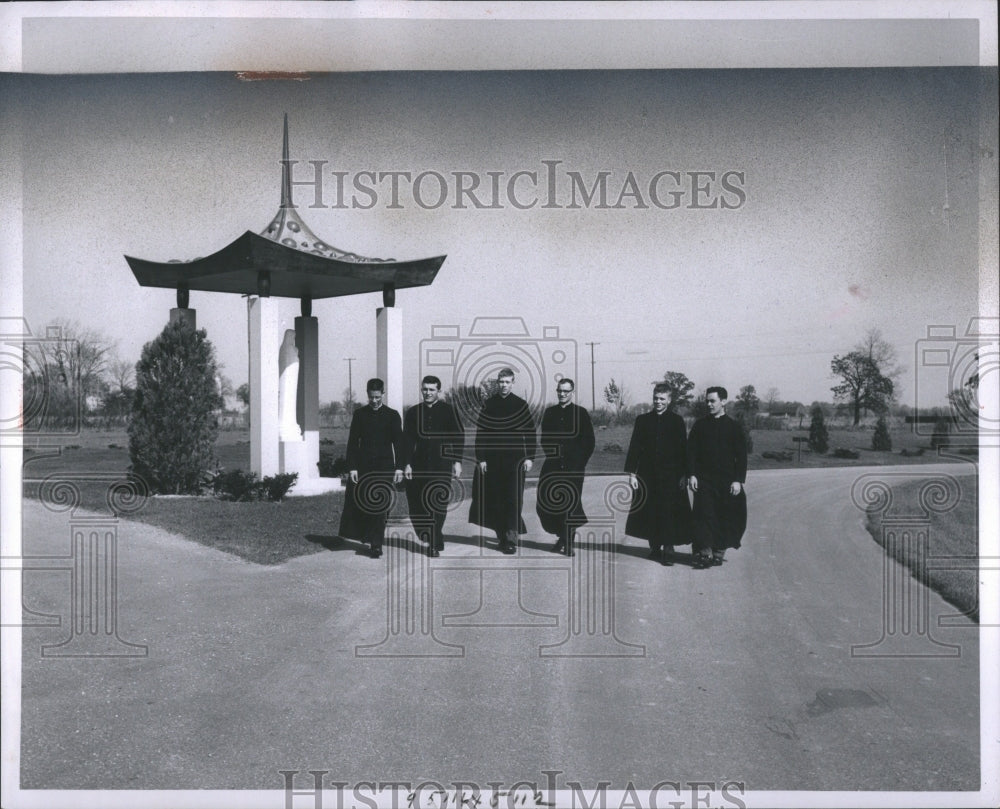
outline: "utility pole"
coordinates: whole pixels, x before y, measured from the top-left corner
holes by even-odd
[[[585,344],[590,345],[591,353],[591,377],[592,399],[592,411],[596,410],[595,385],[595,368],[594,349],[595,345],[599,345],[600,343],[590,342]]]
[[[356,358],[343,358],[348,363],[349,383],[348,387],[349,405],[353,407],[354,400],[354,395],[352,381],[352,362],[356,360]]]

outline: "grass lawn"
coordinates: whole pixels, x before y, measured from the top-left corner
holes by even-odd
[[[829,467],[916,464],[951,460],[940,456],[930,448],[927,436],[918,436],[908,429],[891,431],[893,452],[871,451],[873,429],[869,427],[856,429],[829,429],[830,451],[824,455],[814,454],[803,442],[800,460],[799,445],[793,441],[793,437],[808,437],[808,430],[753,430],[753,448],[748,457],[749,469],[806,468]],[[596,429],[596,450],[587,469],[589,473],[622,472],[632,430],[631,426],[615,426]],[[792,460],[780,461],[762,457],[764,452],[794,452]],[[833,451],[838,448],[852,450],[860,454],[857,459],[834,458]],[[900,454],[904,449],[909,455]],[[917,454],[922,448],[923,454]]]
[[[978,622],[978,497],[976,476],[962,476],[960,500],[955,508],[942,514],[931,512],[930,521],[928,558],[925,570],[921,570],[919,560],[907,558],[896,548],[895,558],[910,569],[915,578],[931,587],[949,602]],[[918,503],[919,490],[927,481],[915,480],[892,487],[893,504],[890,508],[892,514],[921,514]],[[883,546],[882,511],[869,510],[867,528],[877,542]],[[936,569],[934,561],[942,558],[946,561],[942,564],[952,567],[968,567],[956,570]]]
[[[228,502],[206,497],[150,497],[129,513],[119,513],[120,517],[158,526],[204,545],[227,552],[254,563],[268,565],[279,564],[296,557],[324,550],[324,544],[335,540],[343,505],[343,491],[320,496],[288,499],[281,502]],[[115,434],[86,432],[69,440],[67,448],[26,452],[24,458],[24,496],[40,499],[41,482],[50,477],[74,482],[79,498],[79,507],[106,514],[110,512],[107,496],[109,484],[128,469],[127,437],[121,432]],[[231,433],[221,433],[217,448],[218,461],[227,469],[249,467],[249,444]]]
[[[319,551],[335,538],[343,505],[343,492],[316,497],[289,498],[281,503],[234,503],[205,498],[150,498],[135,510],[118,516],[156,525],[258,564],[279,564],[291,558]],[[125,430],[110,431],[86,430],[50,446],[32,446],[28,438],[24,458],[25,497],[39,498],[41,485],[36,481],[90,477],[76,480],[80,507],[108,514],[107,488],[115,477],[125,475],[129,462]],[[901,456],[899,449],[914,451],[927,440],[902,431],[892,433],[894,452],[874,452],[869,449],[872,430],[830,430],[830,446],[855,449],[861,456],[854,461],[802,452],[802,459],[783,462],[762,458],[763,451],[797,451],[791,436],[804,435],[805,431],[758,430],[753,433],[754,449],[749,458],[750,469],[908,464],[942,460],[928,447],[922,456]],[[632,428],[620,426],[597,429],[597,447],[587,470],[589,474],[621,474]],[[220,464],[226,469],[249,469],[249,437],[246,430],[221,430],[215,449]],[[343,455],[348,431],[342,427],[321,430],[321,452],[336,458]],[[406,516],[405,498],[400,492],[393,515]],[[527,482],[534,486],[542,463],[536,462]],[[471,479],[472,464],[465,464],[464,476]],[[973,529],[977,515],[973,507],[971,515]]]
[[[134,511],[117,514],[121,518],[158,526],[204,545],[233,554],[253,563],[267,565],[280,564],[290,559],[324,550],[327,544],[335,541],[344,499],[343,491],[319,496],[287,499],[281,502],[228,502],[209,497],[151,497],[140,503]],[[83,480],[76,483],[80,507],[107,515],[111,511],[107,502],[108,487],[112,479],[108,478],[103,480]],[[26,482],[24,488],[25,497],[51,501],[50,496],[39,498],[40,483]],[[70,470],[65,479],[73,479]]]

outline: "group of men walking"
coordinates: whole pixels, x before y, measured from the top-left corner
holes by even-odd
[[[712,386],[705,395],[710,415],[697,421],[688,437],[683,419],[669,409],[669,390],[661,383],[654,388],[652,410],[637,417],[624,467],[634,492],[625,533],[650,542],[650,558],[670,566],[675,560],[674,546],[692,543],[694,567],[701,569],[721,564],[728,548],[739,547],[746,524],[745,482],[747,459],[742,430],[725,415],[726,389]],[[539,477],[536,510],[544,531],[557,536],[553,551],[573,557],[575,532],[588,521],[582,502],[583,475],[596,443],[589,412],[572,402],[575,382],[563,377],[556,386],[557,403],[544,410],[539,437],[528,403],[513,392],[514,372],[507,367],[498,373],[496,393],[484,401],[475,419],[474,466],[469,521],[496,532],[500,552],[513,555],[526,528],[522,515],[525,478],[539,453],[545,457]],[[383,403],[384,383],[377,378],[367,381],[368,405],[355,411],[351,424],[346,455],[349,482],[339,535],[359,539],[370,545],[372,557],[381,557],[386,518],[396,484],[405,481],[410,520],[432,557],[444,549],[443,525],[451,498],[451,479],[461,476],[465,442],[464,427],[451,404],[441,399],[441,381],[428,375],[421,380],[421,402],[407,410],[405,419]]]
[[[747,520],[746,498],[744,489],[747,467],[746,443],[739,425],[725,414],[726,388],[711,386],[706,391],[707,416],[696,421],[688,436],[683,418],[669,409],[669,388],[663,383],[654,386],[652,411],[637,416],[625,463],[630,485],[635,492],[626,525],[626,534],[649,541],[650,558],[669,566],[675,562],[675,546],[692,544],[694,567],[702,569],[723,564],[726,549],[740,547]]]

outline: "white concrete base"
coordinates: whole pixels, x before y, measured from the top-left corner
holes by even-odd
[[[320,478],[318,465],[320,454],[320,435],[318,430],[306,430],[303,437],[305,447],[301,470],[299,470],[300,479],[305,479]]]
[[[313,496],[325,494],[332,492],[343,490],[343,485],[339,477],[332,478],[314,478],[298,479],[294,485],[290,488],[286,495],[288,497],[309,496]]]
[[[304,473],[305,465],[308,461],[307,454],[307,443],[301,439],[294,441],[279,441],[279,471],[284,474],[297,473],[301,480],[309,476]]]
[[[279,466],[282,473],[297,473],[300,480],[311,479],[320,477],[318,465],[319,449],[319,431],[308,431],[295,440],[287,441],[283,440],[279,442]]]

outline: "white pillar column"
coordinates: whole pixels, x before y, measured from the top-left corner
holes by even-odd
[[[316,317],[303,315],[295,318],[296,343],[299,353],[299,364],[297,418],[306,445],[300,478],[319,478],[318,470],[320,439],[319,431],[318,344],[318,321]]]
[[[380,307],[376,311],[377,376],[386,382],[385,403],[402,415],[403,389],[403,362],[402,311],[395,307]]]
[[[249,299],[250,341],[250,423],[251,469],[261,477],[273,475],[279,473],[279,416],[278,412],[279,350],[281,343],[279,301],[266,296]]]

